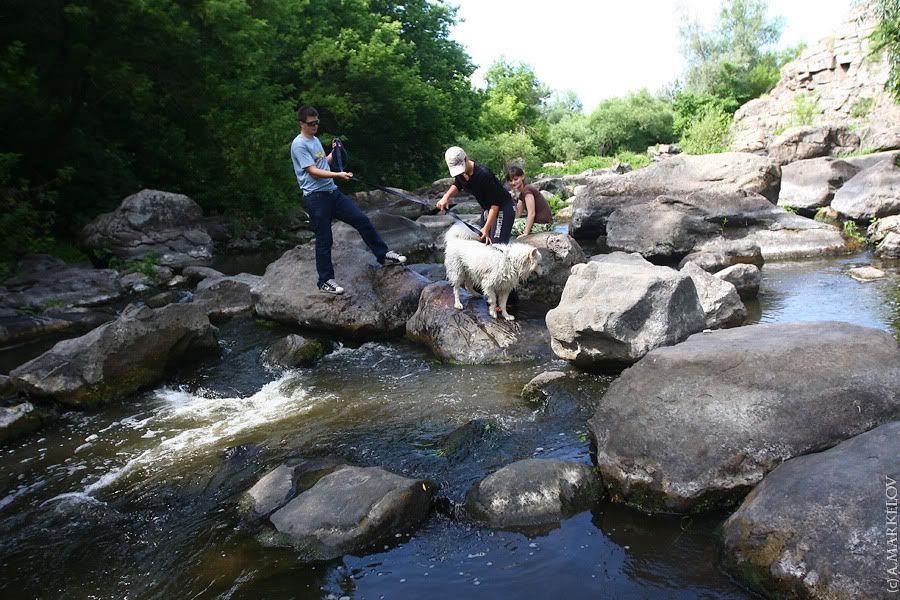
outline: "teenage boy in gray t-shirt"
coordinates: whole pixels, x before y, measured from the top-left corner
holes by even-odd
[[[309,215],[315,236],[315,250],[318,278],[317,287],[322,292],[337,295],[344,293],[344,288],[337,284],[331,258],[331,250],[333,242],[331,227],[333,219],[343,221],[356,229],[380,264],[405,264],[406,257],[388,249],[386,245],[368,218],[355,204],[352,200],[337,188],[334,179],[349,180],[354,176],[351,172],[334,172],[330,170],[333,154],[326,155],[319,139],[315,136],[319,126],[318,112],[312,106],[302,106],[298,112],[300,134],[296,136],[291,145],[291,158],[300,188],[303,192],[303,206]]]

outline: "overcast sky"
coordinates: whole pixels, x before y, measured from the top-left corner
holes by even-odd
[[[495,60],[503,56],[510,62],[523,62],[531,65],[539,79],[555,91],[574,90],[589,113],[601,100],[645,87],[653,92],[671,82],[683,71],[684,60],[680,53],[679,7],[711,26],[715,22],[722,0],[479,0],[448,0],[448,4],[459,5],[458,18],[462,20],[453,29],[450,37],[465,46],[474,63],[479,66],[474,78],[475,85],[483,85],[482,73]],[[769,0],[769,15],[785,17],[782,48],[804,42],[810,45],[831,34],[849,16],[852,0]]]

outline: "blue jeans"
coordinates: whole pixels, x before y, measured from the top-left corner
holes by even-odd
[[[331,257],[331,252],[333,241],[331,226],[334,219],[344,222],[356,229],[379,262],[383,262],[388,248],[369,219],[355,204],[350,198],[338,190],[307,193],[303,199],[303,205],[309,216],[315,236],[315,245],[316,265],[319,285],[335,277]]]

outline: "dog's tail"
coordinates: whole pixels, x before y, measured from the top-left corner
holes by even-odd
[[[479,239],[477,235],[462,223],[456,223],[445,232],[445,241],[450,242],[448,241],[456,239],[471,240],[477,240]]]

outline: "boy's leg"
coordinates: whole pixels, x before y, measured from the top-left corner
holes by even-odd
[[[512,230],[515,219],[515,209],[510,201],[501,206],[491,232],[492,242],[506,244],[510,242]]]
[[[355,228],[359,233],[364,241],[379,261],[383,261],[388,251],[388,248],[368,218],[355,204],[349,197],[338,191],[335,197],[333,217]]]
[[[316,192],[304,195],[303,205],[309,216],[311,225],[315,234],[315,245],[316,267],[318,275],[318,286],[329,280],[334,278],[334,272],[331,257],[331,251],[333,240],[331,228],[334,204],[331,192]]]

